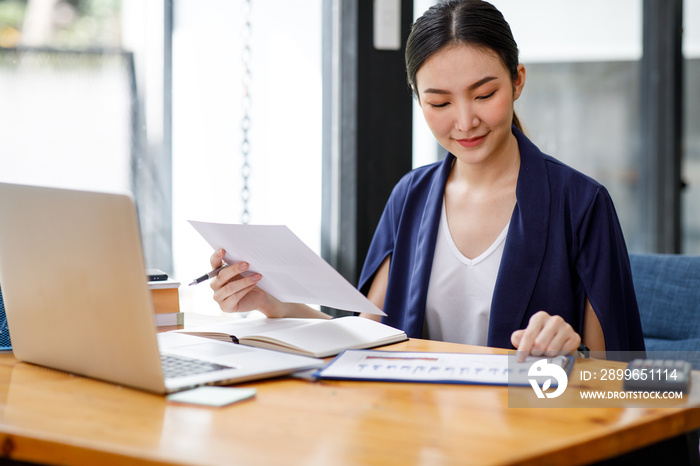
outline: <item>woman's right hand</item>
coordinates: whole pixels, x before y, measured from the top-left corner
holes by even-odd
[[[214,300],[218,303],[221,310],[228,313],[258,310],[270,317],[274,316],[276,306],[279,302],[256,285],[262,277],[258,272],[245,277],[240,274],[248,270],[249,265],[246,261],[228,265],[223,269],[209,282],[214,294]],[[223,265],[224,250],[218,249],[210,258],[212,270]]]
[[[331,319],[331,316],[321,311],[299,303],[287,303],[281,302],[257,286],[262,276],[258,272],[245,277],[241,274],[249,269],[249,264],[244,261],[226,266],[209,282],[214,294],[214,298],[223,312],[243,312],[255,310],[259,311],[269,318],[282,318],[286,317]],[[225,253],[224,249],[219,249],[210,257],[211,269],[216,269],[224,264],[223,260]]]

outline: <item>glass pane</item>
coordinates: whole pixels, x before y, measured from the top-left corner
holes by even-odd
[[[700,255],[700,194],[700,90],[697,85],[700,80],[700,0],[684,0],[684,22],[683,51],[684,55],[683,140],[682,146],[683,154],[682,177],[687,186],[682,195],[682,223],[683,245],[682,252],[687,254]]]
[[[0,153],[0,181],[102,191],[130,192],[133,120],[131,104],[133,97],[131,59],[126,53],[94,53],[29,49],[20,51],[0,49],[0,99],[3,109],[0,113],[0,137],[3,149]]]
[[[164,87],[164,38],[163,3],[134,0],[84,0],[78,1],[0,0],[0,101],[3,105],[0,117],[0,136],[3,146],[0,156],[0,180],[99,191],[114,191],[134,194],[138,204],[147,266],[171,270],[169,149],[163,122],[168,120]]]
[[[609,190],[615,204],[629,249],[637,249],[642,239],[638,236],[640,215],[639,194],[641,190],[639,132],[640,63],[642,46],[642,0],[622,0],[614,2],[598,0],[583,3],[578,1],[542,0],[523,2],[502,0],[493,2],[501,8],[512,29],[521,52],[521,60],[527,69],[527,79],[523,95],[516,103],[516,110],[529,136],[541,150],[597,180]]]
[[[97,190],[129,191],[131,183],[130,162],[132,154],[133,133],[132,103],[134,99],[132,60],[128,54],[119,51],[120,10],[117,2],[105,0],[57,3],[53,9],[37,8],[41,2],[0,1],[0,100],[2,107],[0,114],[0,138],[3,148],[0,152],[0,181]]]
[[[242,223],[243,157],[242,153],[244,106],[243,92],[246,75],[243,67],[245,39],[244,28],[245,2],[241,0],[182,0],[174,3],[173,60],[173,237],[176,274],[183,282],[205,273],[212,250],[188,223],[188,219],[234,223]],[[320,251],[322,142],[321,0],[290,1],[286,0],[267,0],[263,2],[253,1],[250,16],[249,53],[247,57],[250,73],[247,83],[250,94],[248,141],[250,145],[248,186],[250,190],[248,205],[251,224],[286,224],[313,250]],[[207,285],[181,288],[185,310],[196,308],[197,312],[218,312]]]

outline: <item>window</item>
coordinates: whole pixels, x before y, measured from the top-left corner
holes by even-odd
[[[700,0],[684,0],[683,44],[684,64],[683,89],[684,93],[683,104],[683,139],[682,143],[683,155],[682,178],[686,186],[681,196],[682,208],[682,224],[683,252],[687,254],[700,255],[700,218],[697,214],[700,209],[700,90],[696,85],[700,80]]]
[[[184,281],[206,272],[211,249],[186,221],[193,220],[240,223],[242,208],[242,123],[243,59],[245,5],[242,0],[182,0],[175,2],[173,40],[173,251],[176,277]],[[286,224],[311,248],[318,251],[320,246],[322,151],[321,0],[290,1],[284,0],[268,0],[254,3],[250,13],[251,30],[250,39],[250,151],[250,224]],[[181,288],[184,310],[218,311],[207,285]]]
[[[40,2],[24,1],[0,1],[0,99],[3,109],[0,113],[0,137],[3,149],[0,153],[0,180],[6,182],[47,185],[59,187],[129,192],[131,185],[130,163],[134,148],[134,90],[133,81],[134,71],[132,55],[120,48],[120,9],[117,1],[89,0],[81,2],[57,2],[52,10],[46,11],[36,8]]]

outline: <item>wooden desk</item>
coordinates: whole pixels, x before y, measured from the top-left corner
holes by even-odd
[[[212,408],[168,403],[163,397],[17,362],[11,354],[0,354],[0,440],[2,456],[36,463],[90,465],[140,464],[253,465],[330,465],[566,464],[583,464],[614,456],[700,427],[700,373],[693,373],[693,389],[682,402],[672,401],[664,407],[632,407],[633,403],[619,401],[600,408],[508,408],[508,387],[349,382],[315,382],[286,378],[245,384],[258,388],[257,398],[223,408]],[[475,352],[498,352],[490,349],[420,340],[413,340],[389,347],[393,350]],[[598,382],[582,382],[573,375],[565,396]],[[592,369],[606,363],[592,360],[578,360],[575,369]],[[533,391],[528,386],[514,390]]]

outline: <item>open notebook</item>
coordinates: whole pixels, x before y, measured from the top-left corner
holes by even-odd
[[[347,349],[370,348],[400,342],[408,339],[404,331],[389,326],[364,317],[346,316],[331,320],[302,318],[254,319],[240,319],[227,322],[172,331],[246,345],[319,358],[334,356]]]
[[[15,355],[19,360],[157,393],[165,393],[206,384],[225,384],[281,375],[322,366],[322,361],[318,359],[237,345],[176,333],[157,334],[151,300],[147,284],[138,222],[135,207],[130,197],[123,195],[7,184],[0,183],[0,281]],[[192,362],[199,366],[193,371],[165,377],[165,366],[174,360],[181,371]]]

